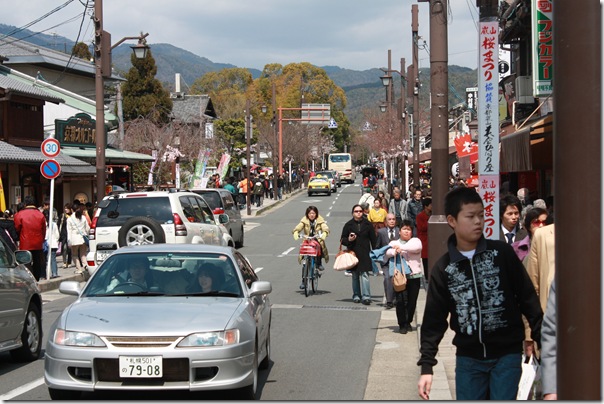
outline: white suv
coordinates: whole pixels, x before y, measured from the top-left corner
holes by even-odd
[[[192,192],[172,191],[150,191],[148,192],[125,192],[107,196],[100,202],[93,218],[89,234],[90,243],[87,258],[88,271],[92,273],[100,263],[120,247],[134,245],[164,243],[194,243],[228,246],[234,246],[234,242],[223,224],[229,222],[228,215],[222,214],[215,217],[210,207],[202,197]]]

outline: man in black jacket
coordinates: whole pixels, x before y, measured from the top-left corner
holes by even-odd
[[[449,315],[452,330],[456,333],[452,343],[456,346],[456,391],[458,400],[515,400],[520,378],[524,335],[523,314],[529,322],[532,339],[539,342],[543,314],[533,285],[524,267],[510,246],[500,240],[488,240],[483,237],[484,219],[484,210],[481,196],[472,188],[456,188],[445,196],[445,212],[448,224],[455,230],[448,240],[448,252],[443,255],[432,269],[421,331],[420,361],[421,375],[418,384],[420,398],[429,399],[433,371],[439,344],[447,328]]]

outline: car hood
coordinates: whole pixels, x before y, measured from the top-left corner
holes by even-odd
[[[206,331],[217,331],[225,329],[233,317],[239,313],[245,306],[242,298],[208,297],[115,297],[83,298],[73,303],[63,314],[63,326],[66,330],[91,332],[102,335],[186,335],[191,332]]]

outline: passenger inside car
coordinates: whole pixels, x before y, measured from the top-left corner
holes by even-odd
[[[203,260],[202,262],[198,263],[196,269],[196,276],[190,289],[189,292],[202,292],[219,291],[222,289],[224,282],[224,276],[223,269],[217,265]]]

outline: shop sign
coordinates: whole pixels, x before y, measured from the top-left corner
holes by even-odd
[[[65,120],[55,120],[55,136],[59,141],[62,146],[68,145],[69,146],[85,147],[92,148],[96,147],[96,120],[86,113],[79,113]],[[105,139],[107,136],[107,127],[105,124]]]

